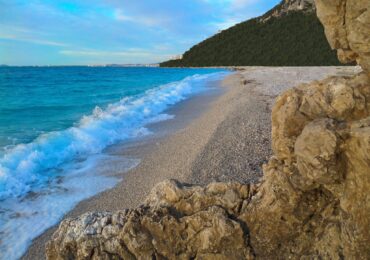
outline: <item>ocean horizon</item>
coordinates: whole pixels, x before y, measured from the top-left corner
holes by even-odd
[[[57,222],[80,201],[114,186],[120,179],[99,172],[97,165],[114,162],[115,168],[109,171],[124,172],[136,166],[141,160],[130,158],[116,157],[103,153],[106,148],[119,142],[124,142],[152,134],[145,125],[152,123],[172,119],[173,115],[164,112],[181,101],[206,90],[207,81],[221,79],[230,72],[223,69],[191,69],[140,67],[94,67],[90,66],[16,67],[0,67],[0,168],[0,232],[5,239],[0,242],[0,258],[18,258],[23,254],[32,240]]]

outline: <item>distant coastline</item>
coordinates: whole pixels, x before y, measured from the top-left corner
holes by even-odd
[[[148,68],[151,67],[155,68],[159,67],[159,63],[154,63],[156,64],[95,64],[97,65],[93,64],[89,65],[90,64],[84,65],[10,65],[4,64],[0,65],[0,67],[144,67]]]

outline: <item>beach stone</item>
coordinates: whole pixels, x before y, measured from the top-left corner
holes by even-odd
[[[46,246],[47,259],[370,259],[370,91],[369,68],[369,0],[316,0],[317,12],[325,28],[328,39],[332,47],[338,49],[338,54],[344,62],[357,61],[364,71],[354,76],[334,77],[302,85],[287,91],[278,97],[272,112],[272,145],[274,154],[263,168],[264,176],[259,184],[212,183],[204,187],[187,185],[171,180],[159,183],[139,208],[114,212],[87,213],[77,218],[64,220]]]

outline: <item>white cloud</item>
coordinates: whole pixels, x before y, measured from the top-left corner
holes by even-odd
[[[168,19],[151,16],[146,14],[142,15],[143,14],[131,15],[126,15],[121,8],[116,8],[114,12],[114,18],[119,21],[125,21],[134,23],[141,24],[148,26],[155,26],[160,25],[165,23]]]
[[[124,15],[122,10],[120,9],[115,9],[114,13],[114,17],[116,20],[123,21],[133,21],[134,19],[133,17],[126,15]]]
[[[167,57],[173,54],[161,54],[153,52],[149,50],[136,48],[130,48],[123,51],[112,51],[90,50],[63,50],[59,51],[60,54],[68,56],[81,56],[102,57],[150,57],[154,56],[161,57]]]
[[[148,52],[127,51],[107,51],[91,50],[87,51],[83,50],[63,50],[58,53],[69,56],[102,56],[106,57],[111,56],[126,56],[124,57],[131,56],[135,57],[142,56],[149,56],[152,54]]]
[[[55,46],[65,47],[69,45],[66,44],[61,42],[50,40],[45,40],[49,35],[40,31],[22,27],[13,25],[10,25],[0,24],[0,39],[19,41],[25,42],[42,45]]]
[[[237,23],[262,14],[280,0],[182,0],[178,1],[168,0],[96,0],[68,1],[77,7],[72,11],[59,1],[48,1],[32,0],[22,1],[6,0],[5,8],[0,8],[0,38],[12,41],[2,41],[11,47],[6,50],[10,62],[17,63],[25,62],[56,63],[69,63],[86,62],[92,60],[103,62],[128,60],[144,62],[156,59],[164,61],[163,55],[168,52],[168,56],[186,51],[189,47],[210,36]],[[54,46],[58,48],[45,48],[45,55],[40,56],[38,51],[43,50],[35,44]],[[29,59],[27,54],[20,58],[19,54],[23,51],[29,51]],[[16,44],[15,41],[20,41],[33,44]],[[127,49],[136,46],[144,49]]]
[[[41,39],[29,38],[24,38],[16,35],[6,34],[0,33],[0,39],[10,40],[14,40],[18,41],[27,42],[35,44],[43,45],[54,46],[64,47],[68,46],[67,44],[59,42],[46,40]]]

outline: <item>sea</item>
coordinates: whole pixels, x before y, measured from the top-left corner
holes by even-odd
[[[171,119],[175,116],[166,112],[178,103],[207,90],[210,81],[220,80],[231,72],[220,69],[203,69],[132,67],[104,67],[70,66],[68,67],[0,67],[0,259],[18,259],[24,254],[31,242],[48,228],[58,223],[66,213],[81,201],[115,186],[121,179],[111,172],[122,173],[140,164],[140,158],[132,159],[106,153],[107,148],[118,143],[131,142],[153,134],[146,125]]]

